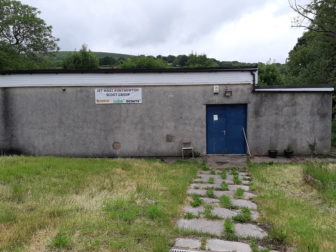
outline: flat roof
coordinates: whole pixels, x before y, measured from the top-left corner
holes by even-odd
[[[254,91],[257,92],[333,92],[334,90],[335,89],[331,86],[321,85],[310,86],[312,85],[293,86],[289,86],[283,85],[285,86],[271,86],[255,87]]]
[[[55,69],[48,69],[42,70],[44,69],[34,70],[16,70],[0,71],[0,75],[5,75],[26,74],[80,74],[80,73],[84,74],[88,73],[89,74],[107,74],[130,73],[191,73],[196,72],[194,73],[203,72],[227,72],[240,71],[245,72],[245,71],[249,72],[258,70],[258,65],[251,65],[253,66],[229,67],[217,67],[195,68],[161,68],[147,69],[143,68],[127,69],[104,69],[84,70],[76,69],[78,70]]]

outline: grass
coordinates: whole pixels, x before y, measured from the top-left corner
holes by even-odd
[[[238,215],[233,217],[233,220],[238,222],[242,222],[242,223],[251,221],[251,214],[249,209],[245,207],[241,209],[241,213]]]
[[[326,201],[330,201],[336,203],[336,165],[334,164],[311,163],[310,163],[309,163],[305,165],[304,169],[304,173],[309,175],[318,181],[320,182],[318,183],[312,183],[312,185],[316,187],[321,193],[325,199]]]
[[[227,191],[229,190],[228,185],[226,182],[222,182],[221,185],[220,190]]]
[[[226,171],[223,170],[220,174],[221,178],[223,179],[227,179],[227,175]]]
[[[242,197],[243,199],[244,192],[245,191],[241,188],[237,188],[234,194],[235,198],[241,199]]]
[[[257,192],[258,196],[254,199],[258,204],[262,222],[271,226],[269,233],[270,237],[274,243],[278,243],[280,247],[294,247],[294,251],[302,252],[311,251],[320,251],[327,252],[336,251],[336,244],[335,240],[336,234],[336,205],[332,202],[326,202],[322,194],[314,188],[304,182],[302,176],[305,164],[250,164],[250,171],[253,177],[253,187]]]
[[[178,234],[174,227],[173,219],[177,218],[186,196],[187,187],[196,173],[198,166],[197,162],[180,161],[173,164],[166,164],[157,160],[129,159],[93,159],[42,157],[13,157],[0,157],[0,251],[133,251],[137,252],[150,251],[168,251],[170,244]]]
[[[195,194],[192,195],[192,199],[191,206],[193,207],[197,207],[202,205],[202,200],[200,196],[201,195]]]
[[[241,181],[239,178],[239,175],[237,174],[233,174],[233,183],[238,185],[243,183]]]
[[[210,184],[214,184],[214,180],[215,181],[213,177],[208,178],[208,181],[206,181]]]
[[[220,203],[219,201],[221,207],[231,209],[233,208],[231,201],[229,196],[223,195],[219,198]]]
[[[206,192],[206,196],[210,198],[215,198],[214,189],[212,188],[208,188]]]
[[[224,223],[224,234],[226,239],[233,240],[236,238],[236,235],[235,235],[233,223],[231,219],[226,219]]]

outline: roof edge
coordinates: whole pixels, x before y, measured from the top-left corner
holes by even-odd
[[[161,68],[145,69],[141,68],[131,69],[105,69],[83,70],[79,70],[81,69],[76,70],[54,69],[25,70],[16,70],[0,71],[0,75],[28,74],[87,74],[85,73],[94,74],[107,74],[130,73],[182,73],[205,72],[219,72],[242,71],[249,71],[249,72],[258,70],[258,65],[251,65],[253,66],[231,67],[216,67],[194,68]]]
[[[284,86],[280,87],[279,86],[277,87],[259,87],[255,88],[254,92],[334,92],[334,87],[332,86],[293,86],[289,87]]]

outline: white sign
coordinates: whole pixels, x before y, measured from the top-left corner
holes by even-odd
[[[216,121],[218,121],[218,115],[216,114],[213,115],[213,120]]]
[[[96,89],[95,90],[95,103],[98,104],[121,104],[125,103],[129,104],[136,103],[134,104],[142,103],[142,88],[98,88]]]

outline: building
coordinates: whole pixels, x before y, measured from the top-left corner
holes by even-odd
[[[257,85],[257,67],[178,69],[127,69],[80,71],[53,70],[47,71],[0,71],[0,149],[13,151],[29,155],[86,156],[98,157],[135,156],[181,156],[181,144],[190,142],[196,152],[203,154],[244,154],[248,152],[247,141],[252,155],[266,155],[269,149],[275,148],[282,152],[289,144],[297,154],[309,154],[313,146],[318,154],[330,152],[331,136],[332,94],[333,88],[328,87],[274,88],[262,88]]]

